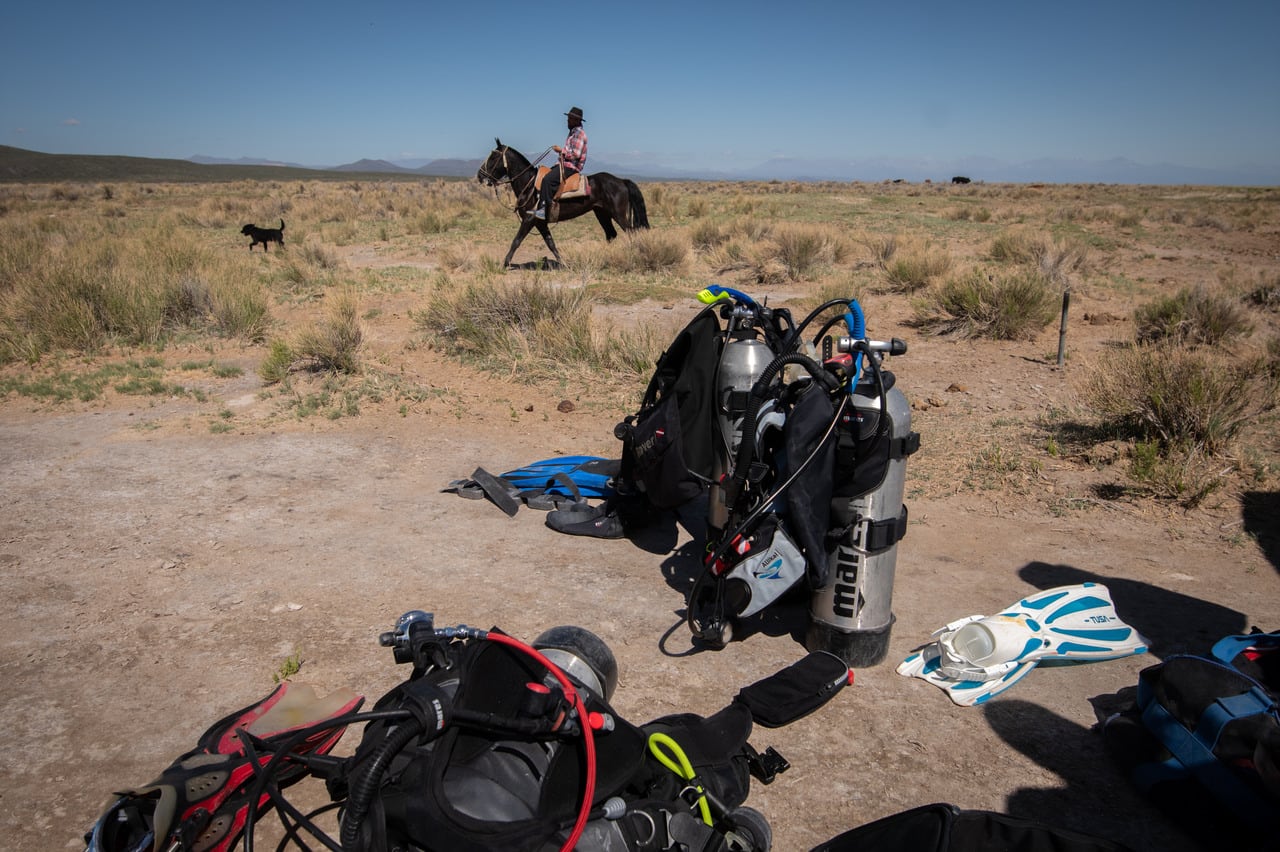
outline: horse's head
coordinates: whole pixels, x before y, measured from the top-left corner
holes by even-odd
[[[503,145],[499,139],[495,138],[495,148],[488,156],[477,171],[477,180],[488,186],[495,186],[505,179],[509,179],[510,174],[507,159],[508,147]]]

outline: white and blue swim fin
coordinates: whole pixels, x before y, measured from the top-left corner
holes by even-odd
[[[1075,661],[1115,659],[1147,651],[1148,641],[1118,617],[1108,589],[1099,583],[1054,588],[1031,595],[994,616],[970,616],[950,623],[932,634],[935,640],[912,653],[897,667],[897,673],[922,679],[943,689],[957,706],[979,705],[1012,686],[1040,662],[1048,660]]]

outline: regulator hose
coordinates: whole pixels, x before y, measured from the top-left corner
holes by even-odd
[[[832,392],[840,385],[832,383],[835,378],[812,359],[800,353],[790,353],[778,356],[766,367],[752,388],[747,408],[742,420],[744,426],[731,481],[726,487],[726,502],[732,504],[736,501],[746,481],[751,461],[756,448],[755,424],[767,390],[778,372],[788,364],[797,364],[804,367],[812,376]]]
[[[375,753],[366,770],[355,780],[348,798],[348,806],[341,820],[340,840],[343,849],[357,850],[361,826],[369,811],[370,805],[379,788],[389,762],[412,741],[423,733],[426,727],[422,719],[416,716],[410,716],[405,724],[392,733]]]

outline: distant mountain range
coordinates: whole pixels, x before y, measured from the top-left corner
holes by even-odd
[[[1280,168],[1211,169],[1167,164],[1146,165],[1122,158],[1099,161],[1052,159],[1040,159],[1017,163],[973,157],[944,161],[932,161],[886,158],[846,159],[771,159],[752,167],[729,170],[677,168],[639,159],[626,164],[593,157],[589,171],[605,171],[637,179],[758,181],[779,180],[806,181],[857,181],[876,182],[889,180],[949,182],[953,176],[963,175],[976,182],[1149,184],[1166,185],[1280,185]],[[408,174],[461,177],[474,176],[482,160],[446,159],[399,161],[363,159],[353,163],[328,167],[310,167],[259,160],[221,160],[214,157],[190,157],[192,162],[215,164],[287,165],[328,171]]]
[[[610,162],[607,157],[591,159],[589,171],[605,171],[638,180],[811,181],[864,181],[949,182],[953,176],[965,176],[978,183],[1081,183],[1230,186],[1280,186],[1280,167],[1206,169],[1168,164],[1147,165],[1120,158],[1103,161],[1043,159],[1012,163],[986,158],[968,158],[944,161],[896,159],[772,159],[752,167],[728,170],[675,168],[639,158],[618,157],[626,162]],[[229,159],[198,155],[183,160],[100,155],[49,154],[0,145],[0,181],[111,180],[167,181],[208,181],[246,179],[296,179],[359,174],[459,178],[473,178],[482,160],[447,158],[396,162],[383,159],[364,159],[336,166],[314,166],[257,158]]]
[[[314,166],[252,158],[226,159],[200,155],[188,158],[190,162],[207,165],[270,166],[341,172],[380,173],[450,177],[473,177],[483,160],[439,159],[418,162],[417,166],[380,159],[363,159],[350,163],[334,166]]]

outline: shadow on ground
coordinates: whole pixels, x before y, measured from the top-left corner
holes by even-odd
[[[1023,580],[1041,589],[1092,582],[1104,585],[1109,589],[1119,617],[1148,639],[1150,652],[1162,659],[1177,653],[1206,653],[1213,644],[1224,636],[1250,632],[1245,615],[1235,610],[1143,582],[1104,576],[1068,565],[1030,562],[1017,572]]]
[[[1242,499],[1242,509],[1244,530],[1254,538],[1264,555],[1278,572],[1280,572],[1280,492],[1246,492]]]
[[[1028,701],[1005,698],[982,706],[984,717],[993,730],[1011,746],[1063,780],[1062,788],[1018,788],[1007,797],[1006,810],[1010,815],[1105,838],[1125,844],[1136,851],[1166,849],[1172,838],[1187,840],[1187,848],[1194,848],[1190,841],[1136,790],[1107,752],[1101,735]]]

